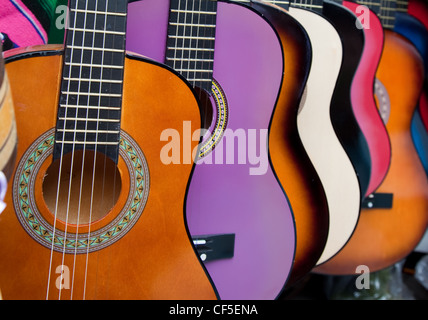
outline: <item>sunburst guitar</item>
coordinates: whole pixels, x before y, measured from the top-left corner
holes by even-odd
[[[324,249],[327,240],[329,225],[329,212],[325,192],[320,179],[304,148],[303,144],[299,137],[297,122],[297,117],[300,110],[300,104],[309,74],[312,60],[312,47],[308,35],[302,25],[288,13],[285,7],[281,7],[265,2],[252,2],[251,6],[270,20],[278,33],[284,48],[284,79],[280,93],[278,102],[271,125],[269,145],[273,167],[288,197],[290,204],[293,209],[296,231],[296,249],[294,261],[287,287],[291,287],[308,274],[318,261]]]
[[[200,123],[199,106],[194,92],[180,76],[164,66],[125,54],[127,1],[116,0],[91,2],[80,0],[70,0],[69,5],[69,26],[64,49],[58,50],[44,47],[44,51],[25,50],[10,52],[6,67],[13,89],[19,140],[17,162],[6,200],[9,205],[0,217],[0,287],[5,299],[217,299],[216,293],[196,253],[186,230],[183,211],[187,187],[192,171],[193,163],[171,166],[164,165],[160,159],[162,131],[167,128],[182,130],[184,122],[189,121],[196,126]]]

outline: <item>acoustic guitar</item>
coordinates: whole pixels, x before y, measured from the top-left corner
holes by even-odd
[[[288,14],[288,4],[273,5],[267,1],[261,2],[237,1],[246,3],[266,17],[278,32],[284,51],[284,76],[278,101],[271,124],[269,140],[269,149],[273,167],[280,182],[286,193],[294,214],[296,233],[296,250],[292,270],[287,283],[287,287],[291,287],[308,274],[316,264],[324,249],[328,234],[329,216],[327,201],[322,184],[308,156],[300,139],[297,126],[297,118],[299,107],[311,66],[312,56],[312,50],[309,38],[305,30],[300,23]]]
[[[14,107],[11,89],[7,73],[6,74],[2,53],[1,42],[0,44],[0,170],[3,174],[5,179],[10,179],[15,161],[17,148],[17,132]]]
[[[396,19],[394,27],[394,31],[408,39],[416,48],[423,59],[425,72],[425,85],[422,89],[418,103],[418,108],[414,115],[415,118],[413,122],[416,126],[412,128],[412,135],[414,143],[420,157],[426,173],[428,176],[428,158],[426,158],[428,151],[428,144],[424,143],[425,138],[428,134],[427,126],[424,125],[428,123],[425,115],[428,111],[428,70],[428,30],[420,20],[408,13],[408,1],[397,2],[396,15]],[[421,120],[422,126],[418,125]]]
[[[279,296],[287,282],[294,258],[296,237],[293,217],[290,205],[271,164],[268,146],[269,130],[283,79],[283,52],[280,40],[269,22],[262,15],[252,8],[243,4],[224,1],[174,1],[145,0],[129,3],[128,49],[169,65],[182,74],[200,93],[200,100],[204,102],[203,115],[204,132],[198,151],[198,159],[189,188],[186,205],[186,215],[189,231],[218,292],[221,299],[273,299]],[[224,236],[232,237],[234,242],[223,241]]]
[[[394,2],[382,0],[381,5],[380,18],[385,31],[384,49],[376,76],[380,87],[377,91],[376,98],[380,110],[384,108],[389,110],[389,116],[386,125],[391,141],[392,153],[391,166],[385,179],[377,191],[383,197],[372,203],[372,207],[363,209],[356,229],[348,244],[331,260],[316,270],[320,273],[342,275],[355,273],[358,266],[363,265],[367,266],[371,272],[377,271],[392,265],[404,258],[414,249],[423,236],[428,224],[428,181],[413,144],[410,130],[412,118],[418,100],[424,77],[423,70],[423,63],[416,49],[403,37],[392,31],[394,24]]]
[[[163,145],[159,137],[165,128],[181,130],[186,121],[200,127],[200,113],[197,99],[193,91],[180,75],[165,66],[137,56],[125,54],[127,2],[122,0],[96,1],[70,0],[69,5],[69,25],[64,48],[56,49],[49,47],[32,48],[9,52],[6,67],[13,90],[19,139],[17,164],[7,197],[8,206],[0,218],[0,288],[5,299],[217,299],[216,292],[195,251],[186,229],[183,211],[188,184],[193,168],[193,163],[167,166],[161,162],[160,155]],[[198,142],[188,142],[195,148]]]
[[[359,113],[360,106],[352,98],[353,91],[357,89],[362,81],[357,74],[364,48],[364,31],[356,26],[357,17],[354,13],[342,5],[342,0],[336,0],[334,1],[324,1],[322,14],[331,22],[336,29],[342,41],[343,53],[343,62],[338,77],[332,99],[330,111],[331,120],[336,133],[351,161],[355,169],[359,182],[361,199],[363,199],[367,193],[370,182],[372,169],[371,164],[371,156],[366,137],[363,132],[358,121],[364,119],[356,118],[355,114]]]
[[[391,155],[391,147],[388,134],[376,104],[374,96],[375,81],[377,68],[379,63],[383,47],[383,31],[381,23],[377,15],[380,10],[380,0],[372,0],[368,1],[358,0],[354,2],[348,1],[343,1],[342,5],[351,11],[356,16],[349,20],[349,28],[353,31],[348,31],[355,35],[355,30],[352,30],[352,22],[357,27],[355,17],[362,23],[359,27],[364,36],[361,58],[353,78],[352,77],[351,98],[353,111],[358,124],[366,139],[370,154],[370,161],[371,167],[369,183],[365,194],[365,198],[373,194],[380,185],[387,174],[389,168]],[[351,45],[357,45],[359,42],[349,37]]]
[[[423,0],[410,0],[408,2],[407,13],[417,18],[425,27],[428,31],[428,3]],[[428,135],[428,97],[426,93],[428,90],[428,80],[426,77],[424,85],[424,94],[422,94],[419,103],[419,110],[420,117]]]
[[[304,1],[295,1],[291,3],[288,13],[304,27],[310,39],[312,50],[312,64],[297,118],[299,135],[306,150],[321,180],[326,195],[329,214],[329,226],[327,240],[323,251],[317,262],[318,265],[330,259],[344,246],[352,234],[359,216],[360,206],[360,189],[358,179],[351,161],[340,142],[335,132],[330,116],[330,110],[332,98],[342,63],[342,43],[338,33],[331,23],[322,16],[323,1],[312,1],[308,3]],[[271,1],[271,3],[281,5],[281,1]]]

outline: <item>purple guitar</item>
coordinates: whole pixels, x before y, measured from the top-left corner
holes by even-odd
[[[187,194],[186,218],[189,232],[221,299],[275,299],[283,290],[292,266],[295,247],[295,233],[293,217],[287,198],[276,177],[271,166],[268,153],[268,131],[282,79],[283,58],[281,45],[275,32],[267,21],[252,8],[236,3],[213,1],[144,0],[130,3],[128,13],[127,50],[164,62],[183,76],[193,85],[200,96],[201,110],[206,130],[196,153],[197,160]],[[178,159],[182,161],[196,158],[185,154],[174,157],[174,135],[166,136],[165,143],[169,148],[172,163]],[[185,134],[185,123],[181,139],[200,139],[195,127]]]

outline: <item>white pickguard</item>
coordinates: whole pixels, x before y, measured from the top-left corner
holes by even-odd
[[[316,13],[308,10],[297,8],[290,8],[288,12],[293,17],[298,20],[308,33],[312,47],[312,63],[304,95],[301,103],[297,121],[299,133],[305,148],[322,182],[327,198],[330,220],[328,237],[326,245],[317,265],[325,262],[336,254],[344,246],[351,236],[358,220],[360,209],[360,192],[359,183],[353,166],[335,133],[330,117],[330,104],[342,61],[342,45],[339,35],[332,25],[324,18]]]

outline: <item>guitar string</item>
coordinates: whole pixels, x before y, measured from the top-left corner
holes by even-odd
[[[49,295],[51,278],[53,259],[54,248],[56,235],[56,225],[58,213],[59,197],[61,183],[62,163],[64,152],[64,141],[61,145],[61,150],[59,162],[58,175],[58,182],[57,186],[55,204],[54,217],[51,246],[50,251],[50,257],[47,283],[46,296],[46,300],[49,300]],[[63,133],[62,132],[63,139],[61,140],[65,141],[65,131],[67,120],[68,107],[70,95],[66,93],[66,100],[64,112],[64,116]],[[67,86],[67,92],[70,92],[70,81],[68,81]],[[69,70],[69,78],[71,78],[71,71],[72,67],[70,63]],[[72,30],[72,39],[75,35],[75,30]],[[70,56],[72,56],[74,48],[71,48]],[[76,22],[76,14],[74,20],[74,25]],[[77,8],[77,0],[76,2],[76,10]]]
[[[74,130],[71,155],[70,172],[68,189],[67,202],[66,212],[65,227],[63,244],[61,265],[64,266],[65,264],[65,256],[67,240],[68,232],[68,228],[70,209],[71,192],[73,177],[74,166],[76,146],[77,124],[78,114],[78,110],[77,106],[79,103],[79,99],[81,92],[82,67],[79,66],[79,75],[77,80],[78,84],[78,87],[76,91],[77,98],[76,101],[76,107],[74,125]],[[84,45],[84,41],[85,37],[86,29],[87,28],[83,27],[82,44],[82,48]],[[82,65],[83,61],[83,48],[80,57],[80,65]],[[62,287],[60,285],[59,292],[59,300],[61,299]],[[72,53],[70,56],[70,62],[74,61],[73,60],[74,56]],[[86,26],[86,21],[87,17],[85,12],[84,22],[84,26]],[[76,0],[76,8],[78,8],[78,0]],[[77,26],[77,18],[76,22],[73,27],[76,28]],[[70,65],[70,70],[72,67],[72,62]],[[73,36],[73,42],[76,40]],[[86,3],[86,11],[87,7],[88,3]],[[75,12],[75,13],[77,17],[77,12]],[[68,80],[69,82],[72,80]]]
[[[207,15],[206,13],[202,16],[201,12],[208,12],[208,2],[209,1],[205,0],[205,7],[202,7],[202,0],[199,4],[198,17],[196,44],[195,43],[196,48],[199,48],[200,30],[200,25],[204,25],[203,33],[202,37],[204,38],[208,36],[206,31],[207,29]],[[199,94],[201,102],[204,106],[203,118],[201,118],[202,124],[201,122],[201,127],[205,128],[207,125],[207,120],[209,121],[206,108],[210,106],[209,95],[210,97],[210,86],[206,90],[208,91],[206,95],[202,93],[204,89],[203,81],[202,80],[199,86],[200,88],[200,94]],[[200,64],[202,70],[207,70],[210,68],[205,68],[203,60],[204,55],[202,50],[201,55],[202,56]],[[196,59],[195,65],[198,66],[198,51],[194,54],[196,55]],[[208,56],[209,56],[213,53],[209,53]],[[208,130],[210,126],[208,123]],[[209,45],[208,48],[212,48]],[[196,155],[197,160],[198,155]],[[204,40],[201,41],[204,43]],[[197,67],[194,68],[197,69]],[[196,71],[195,74],[196,77]],[[203,79],[203,77],[200,78]],[[204,101],[201,100],[204,99]],[[208,41],[210,40],[205,40]],[[208,65],[209,67],[209,62]]]
[[[73,299],[74,291],[75,275],[77,254],[78,236],[80,225],[80,219],[82,198],[83,184],[84,173],[86,158],[86,149],[87,133],[89,118],[89,109],[86,111],[85,128],[85,132],[83,142],[82,159],[81,172],[78,203],[77,218],[76,234],[75,232],[74,247],[73,268],[71,292],[71,299]],[[88,91],[89,93],[92,83],[92,73],[94,54],[94,50],[91,50],[91,62],[89,68]],[[86,3],[85,17],[84,20],[83,29],[86,30],[86,24],[88,8],[88,3]],[[95,34],[92,34],[92,47],[95,47]],[[93,29],[96,30],[96,13],[94,19]],[[82,47],[84,47],[85,36],[83,35],[82,43]],[[87,105],[89,107],[89,98],[88,96]],[[83,48],[82,50],[82,58],[83,56]],[[80,67],[80,71],[82,71],[82,67]]]
[[[90,203],[89,227],[87,240],[86,253],[85,274],[83,300],[85,299],[87,286],[88,270],[89,254],[90,240],[92,221],[94,194],[95,172],[96,163],[98,148],[98,144],[96,144],[95,148],[92,173],[91,198]],[[101,84],[99,90],[98,107],[97,114],[96,131],[96,135],[95,141],[98,141],[100,113],[101,99]],[[104,16],[105,14],[104,21],[104,27],[107,26],[107,15],[109,3],[109,0],[106,0],[105,9]],[[103,33],[103,41],[102,48],[105,48],[106,44],[106,33]],[[103,66],[105,56],[103,51],[101,57],[101,66]],[[100,78],[103,79],[104,71],[104,67],[101,67],[101,73]],[[98,0],[96,2],[96,8],[98,8]],[[96,12],[99,10],[95,10]],[[97,15],[97,13],[94,14]]]
[[[179,25],[177,24],[175,31],[175,35],[173,51],[174,52],[173,65],[173,69],[176,70],[177,70],[178,58],[177,59],[178,43],[179,29]],[[176,16],[177,16],[177,23],[179,23],[180,19],[180,13],[181,13],[179,9],[181,8],[181,0],[178,0]],[[182,58],[183,57],[179,58],[182,59]]]

